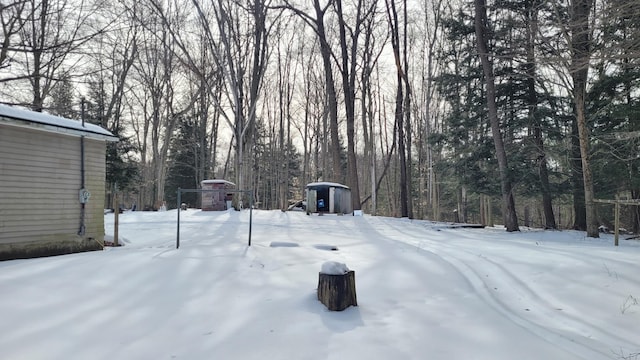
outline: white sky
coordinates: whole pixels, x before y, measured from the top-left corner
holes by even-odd
[[[585,238],[581,231],[532,231],[508,233],[501,229],[450,229],[445,224],[368,216],[308,216],[301,212],[253,211],[252,247],[247,247],[249,212],[203,212],[191,209],[181,212],[181,248],[175,249],[176,212],[126,212],[120,216],[120,235],[126,246],[101,251],[45,258],[0,262],[0,357],[4,359],[470,359],[504,360],[523,359],[637,359],[640,352],[640,241],[623,239],[617,248],[609,234],[599,239]],[[355,272],[358,306],[331,313],[316,298],[317,274],[328,260],[342,263]],[[106,233],[113,234],[113,213],[106,216]]]

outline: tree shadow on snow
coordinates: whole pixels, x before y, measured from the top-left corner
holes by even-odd
[[[342,311],[330,311],[318,300],[316,291],[314,290],[303,300],[305,303],[304,308],[308,311],[319,316],[326,328],[335,333],[342,333],[353,330],[364,325],[359,307],[355,306],[351,306]]]

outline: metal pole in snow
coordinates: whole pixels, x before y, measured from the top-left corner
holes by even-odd
[[[250,199],[250,216],[249,233],[248,246],[251,246],[252,220],[253,199],[253,195],[252,191],[248,191]]]
[[[180,244],[180,214],[181,194],[181,190],[182,189],[178,188],[177,193],[177,232],[176,245],[176,249],[178,249]]]
[[[118,187],[117,186],[117,181],[114,186],[113,197],[114,219],[114,236],[113,245],[117,247],[118,245],[119,247],[119,204],[117,194]]]
[[[615,227],[614,232],[614,244],[615,246],[619,246],[619,220],[620,208],[620,204],[621,203],[617,202],[615,203],[614,218]]]

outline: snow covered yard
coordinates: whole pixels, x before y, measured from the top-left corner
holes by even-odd
[[[181,244],[176,250],[176,212],[128,212],[120,215],[120,237],[126,246],[95,252],[37,259],[0,262],[0,359],[467,359],[640,359],[640,241],[624,240],[615,248],[610,234],[594,240],[580,232],[531,230],[508,234],[501,229],[449,229],[445,224],[379,217],[307,216],[302,212],[253,211],[252,247],[247,247],[249,212],[204,212],[192,209],[181,212]],[[339,261],[355,271],[358,305],[341,312],[330,312],[315,298],[319,271],[325,261]],[[106,232],[113,235],[113,214],[106,214]]]

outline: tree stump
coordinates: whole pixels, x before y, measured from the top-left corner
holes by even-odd
[[[357,306],[356,290],[355,285],[355,271],[349,271],[340,275],[319,273],[319,279],[317,291],[318,300],[324,304],[330,311],[341,311],[352,305]]]

